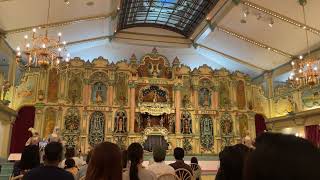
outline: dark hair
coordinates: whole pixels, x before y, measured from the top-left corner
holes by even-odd
[[[128,148],[128,158],[131,162],[129,174],[130,176],[130,180],[139,180],[138,173],[138,166],[143,158],[143,150],[142,146],[138,143],[132,143]]]
[[[66,159],[71,158],[73,158],[75,155],[75,149],[72,147],[68,148],[66,148],[65,157]]]
[[[75,167],[75,163],[74,159],[70,158],[69,158],[65,160],[65,165],[64,169],[66,169],[70,168]]]
[[[191,168],[195,170],[198,170],[198,166],[194,164],[198,164],[198,159],[196,157],[192,157],[191,160]]]
[[[165,149],[159,146],[157,146],[153,148],[153,157],[155,162],[160,162],[164,161],[166,156],[166,152]]]
[[[87,155],[86,158],[86,163],[89,164],[92,154],[92,150],[90,150]]]
[[[250,150],[251,149],[242,144],[236,144],[238,145],[230,146],[226,146],[219,154],[220,163],[220,167],[218,171],[216,176],[216,180],[242,180],[244,163]]]
[[[320,179],[320,173],[318,165],[320,161],[320,154],[319,149],[305,139],[296,137],[292,135],[287,135],[275,133],[265,133],[256,138],[256,148],[248,157],[248,159],[245,165],[244,174],[244,178],[247,180],[271,180],[296,179],[311,180]]]
[[[121,153],[120,149],[116,144],[109,142],[104,142],[95,146],[95,147],[92,151],[91,159],[90,159],[85,178],[87,180],[122,180],[122,168]]]
[[[128,151],[127,150],[123,150],[122,153],[122,165],[123,169],[127,167],[128,157]]]
[[[182,148],[178,147],[177,146],[174,150],[174,156],[176,160],[183,160],[184,156],[184,150]]]
[[[63,147],[61,143],[57,142],[52,142],[48,144],[47,144],[45,148],[44,160],[50,163],[56,162],[60,162],[62,159]]]
[[[40,158],[39,147],[36,145],[30,145],[25,147],[22,153],[20,163],[19,161],[19,166],[20,170],[29,170],[34,168],[40,166]]]

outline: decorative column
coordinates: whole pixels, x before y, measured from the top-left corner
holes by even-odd
[[[89,103],[90,98],[91,100],[90,93],[91,95],[90,91],[91,92],[90,88],[90,84],[89,79],[85,79],[84,82],[85,86],[84,84],[84,90],[83,94],[84,100],[84,105],[88,105]]]
[[[108,94],[108,99],[107,97],[108,101],[108,106],[111,106],[112,108],[113,104],[113,95],[114,85],[114,81],[109,81]]]
[[[175,105],[176,111],[175,122],[176,120],[175,125],[175,130],[176,134],[180,134],[180,129],[181,129],[180,125],[181,121],[180,123],[180,117],[181,111],[180,113],[181,103],[181,87],[182,87],[181,83],[178,82],[175,86],[174,88],[175,92]]]
[[[273,88],[273,74],[270,70],[270,72],[266,72],[264,75],[264,78],[267,85],[267,89],[268,105],[268,112],[265,113],[268,113],[269,117],[271,117],[273,112],[272,111],[273,107],[272,106]]]
[[[198,98],[199,82],[199,74],[198,70],[195,69],[192,73],[191,83],[193,91],[194,99],[194,107],[196,111],[198,108]]]
[[[130,133],[134,133],[134,129],[135,117],[135,108],[136,104],[135,99],[135,93],[136,83],[134,81],[130,81],[128,85],[130,89],[130,113],[129,122],[130,120],[129,125],[129,131]]]

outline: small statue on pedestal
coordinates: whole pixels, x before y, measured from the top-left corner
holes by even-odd
[[[163,117],[161,117],[160,122],[160,127],[163,127],[164,121]]]

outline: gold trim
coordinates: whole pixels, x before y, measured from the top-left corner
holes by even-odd
[[[266,69],[262,68],[252,64],[240,59],[224,53],[217,50],[213,49],[201,44],[196,44],[200,47],[216,53],[221,55],[229,59],[237,62],[246,66],[249,66],[262,71],[266,71]]]
[[[33,26],[26,27],[14,29],[8,30],[4,32],[7,34],[12,34],[29,31],[35,28],[41,27],[42,28],[46,27],[51,28],[57,27],[64,26],[72,24],[84,22],[89,21],[93,21],[106,19],[114,14],[114,12],[113,12],[106,14],[102,15],[85,17],[75,18],[77,19],[72,19],[64,21],[56,22],[54,23],[44,24]]]
[[[294,56],[288,53],[278,49],[272,47],[260,42],[247,37],[232,31],[220,26],[215,27],[220,31],[225,33],[226,34],[233,36],[239,39],[243,40],[252,44],[268,50],[286,57],[293,58]]]
[[[309,31],[315,34],[320,35],[320,30],[317,29],[300,22],[283,15],[266,8],[263,7],[249,1],[241,1],[241,3],[249,7],[257,10],[264,13],[269,15],[286,22],[301,28]]]

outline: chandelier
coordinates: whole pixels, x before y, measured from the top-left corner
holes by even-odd
[[[50,11],[50,0],[48,4],[47,19],[47,23],[45,29],[45,34],[43,35],[37,33],[37,29],[35,27],[32,31],[32,36],[29,38],[28,34],[24,36],[24,42],[22,47],[18,46],[16,50],[17,50],[16,57],[16,61],[19,67],[26,68],[45,68],[45,69],[50,67],[59,68],[59,64],[64,60],[69,62],[70,55],[67,51],[65,47],[67,41],[61,41],[62,32],[57,33],[57,37],[50,37],[48,34],[49,15]],[[64,59],[64,55],[66,58]]]
[[[292,67],[292,71],[289,77],[289,82],[292,86],[296,87],[309,86],[313,86],[320,83],[320,74],[319,67],[320,63],[318,58],[314,57],[311,56],[310,49],[308,34],[308,30],[306,26],[306,20],[305,9],[306,1],[304,0],[299,0],[301,6],[302,6],[304,18],[304,22],[305,26],[301,27],[305,30],[307,47],[308,51],[308,55],[306,57],[300,56],[299,55],[299,59],[297,59],[291,62]]]

